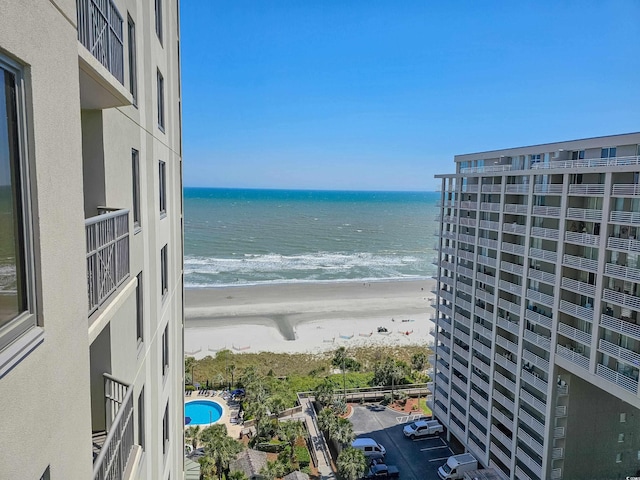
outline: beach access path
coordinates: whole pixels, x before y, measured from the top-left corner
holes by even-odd
[[[436,297],[432,292],[436,284],[433,279],[368,282],[343,282],[276,284],[232,287],[187,289],[185,293],[185,354],[201,358],[226,348],[238,353],[265,351],[290,353],[327,351],[343,346],[428,344],[432,338],[428,333],[434,326],[429,316],[434,312],[430,301]],[[378,327],[386,328],[387,332],[379,333]]]

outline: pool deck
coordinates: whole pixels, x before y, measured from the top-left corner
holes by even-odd
[[[228,435],[234,438],[239,438],[241,430],[245,427],[239,424],[232,423],[231,419],[237,416],[238,410],[238,405],[229,405],[229,402],[222,397],[219,391],[214,394],[216,395],[205,395],[198,391],[193,391],[191,395],[183,397],[185,404],[191,401],[198,400],[207,400],[214,401],[223,407],[221,418],[213,424],[224,424],[227,428]],[[203,424],[199,426],[204,429],[212,424]],[[185,429],[194,425],[185,425]]]

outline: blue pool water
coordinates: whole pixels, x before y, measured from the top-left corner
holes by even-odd
[[[185,404],[185,424],[190,425],[200,425],[214,423],[220,419],[223,410],[221,405],[216,402],[207,400],[195,400],[197,401],[192,401]]]

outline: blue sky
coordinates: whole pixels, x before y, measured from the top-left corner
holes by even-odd
[[[438,185],[433,174],[452,172],[454,154],[596,136],[638,131],[640,96],[640,2],[635,0],[484,2],[454,1],[297,0],[249,1],[181,1],[181,23],[184,186],[382,190],[434,190]]]

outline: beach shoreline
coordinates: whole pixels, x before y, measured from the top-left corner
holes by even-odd
[[[410,280],[303,283],[291,283],[185,289],[185,354],[201,358],[224,349],[241,352],[317,353],[345,346],[430,344],[433,339],[428,332],[435,326],[430,319],[433,309],[430,303],[436,283],[433,279]],[[385,328],[387,332],[378,332],[378,327]]]

